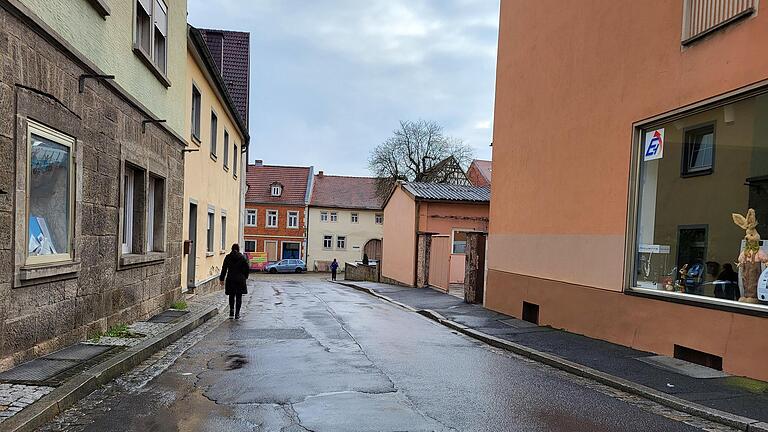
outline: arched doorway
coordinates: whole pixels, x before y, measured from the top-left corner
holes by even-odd
[[[381,260],[382,250],[382,241],[379,239],[371,239],[365,244],[363,252],[368,256],[369,260]]]

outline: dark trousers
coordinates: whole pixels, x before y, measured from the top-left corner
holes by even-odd
[[[337,271],[338,270],[334,269],[331,271],[332,279],[332,280],[336,280],[337,276]]]
[[[239,316],[242,302],[242,294],[229,294],[229,300],[230,316],[234,315]]]

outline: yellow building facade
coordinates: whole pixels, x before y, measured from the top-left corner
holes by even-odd
[[[186,108],[185,138],[189,146],[185,151],[184,214],[183,230],[184,242],[181,271],[182,289],[198,293],[211,291],[218,288],[218,278],[224,258],[233,243],[238,243],[242,229],[242,201],[245,188],[245,150],[248,144],[247,129],[236,111],[222,79],[198,30],[190,26],[187,45]]]

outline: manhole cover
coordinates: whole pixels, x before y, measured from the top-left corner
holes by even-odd
[[[65,360],[74,360],[85,361],[104,353],[112,348],[112,346],[84,344],[77,344],[45,356],[46,359]]]
[[[54,359],[40,358],[25,363],[4,372],[0,373],[0,381],[19,382],[37,382],[46,381],[55,376],[79,364],[79,361],[69,360],[60,360]]]
[[[160,323],[168,323],[172,322],[176,320],[182,316],[188,313],[187,311],[168,310],[161,313],[152,317],[148,320],[149,322]]]
[[[233,338],[238,339],[311,339],[310,335],[302,328],[263,328],[259,329],[240,329],[234,332]]]

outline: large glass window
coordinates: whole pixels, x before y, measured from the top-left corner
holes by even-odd
[[[27,236],[28,240],[28,263],[39,263],[49,261],[71,260],[73,228],[72,193],[73,189],[72,160],[74,139],[37,123],[29,122],[29,175]]]
[[[768,247],[758,236],[768,236],[768,94],[762,94],[657,124],[642,130],[640,134],[636,245],[633,275],[633,289],[665,295],[736,305],[768,305],[768,272],[762,273],[768,260]]]

